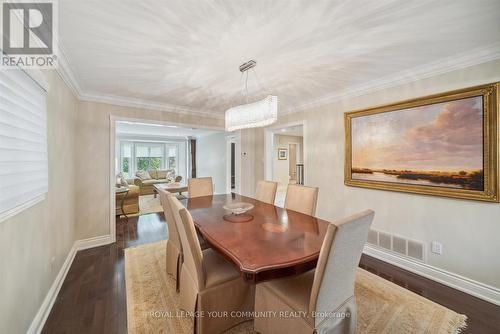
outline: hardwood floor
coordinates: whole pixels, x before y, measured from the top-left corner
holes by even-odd
[[[127,323],[123,249],[164,239],[168,236],[163,214],[151,214],[130,218],[128,222],[120,219],[117,223],[117,243],[78,252],[65,280],[43,330],[43,333],[127,333]],[[500,333],[500,307],[494,305],[456,290],[406,271],[376,259],[363,255],[359,266],[451,309],[468,316],[468,326],[464,333]]]
[[[167,230],[163,214],[150,214],[137,217],[130,217],[128,223],[124,220],[118,220],[116,225],[117,243],[78,252],[68,273],[50,314],[43,329],[43,333],[127,333],[126,299],[124,265],[124,248],[130,247],[153,242],[167,238]]]
[[[461,333],[478,333],[482,334],[493,333],[500,334],[500,307],[431,280],[415,274],[369,256],[363,255],[360,262],[360,267],[367,270],[429,299],[459,313],[467,315],[467,329]]]

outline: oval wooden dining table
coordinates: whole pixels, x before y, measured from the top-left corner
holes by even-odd
[[[299,274],[315,268],[323,240],[329,223],[323,220],[311,216],[288,210],[247,197],[236,194],[225,194],[185,199],[181,201],[191,214],[197,229],[212,247],[236,266],[246,280],[254,283]],[[247,212],[254,218],[246,222],[234,222],[226,221],[223,217],[229,213],[223,206],[232,202],[244,202],[253,204],[254,208]]]

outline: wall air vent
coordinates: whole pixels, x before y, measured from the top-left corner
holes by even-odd
[[[379,246],[386,249],[391,250],[392,250],[392,248],[391,235],[387,233],[381,232],[379,232]]]
[[[400,255],[406,256],[419,261],[425,262],[425,248],[422,242],[409,239],[399,236],[394,235],[384,232],[372,229],[370,229],[367,242],[372,245],[397,253]]]
[[[378,245],[378,232],[373,230],[370,230],[368,235],[368,239],[367,242],[371,244]]]
[[[408,251],[407,255],[410,257],[421,260],[423,261],[424,257],[424,248],[422,243],[415,241],[411,240],[407,240],[408,247]]]

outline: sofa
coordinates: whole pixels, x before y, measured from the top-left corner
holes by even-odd
[[[139,197],[140,191],[139,187],[133,184],[133,180],[127,180],[128,186],[129,191],[124,201],[123,208],[126,214],[133,214],[139,212]],[[116,216],[123,214],[121,208],[121,204],[122,194],[116,194]]]
[[[154,188],[153,188],[155,184],[163,183],[180,182],[183,177],[175,175],[175,170],[149,170],[145,172],[141,171],[137,172],[134,180],[134,184],[139,187],[140,195],[147,195],[154,194]]]

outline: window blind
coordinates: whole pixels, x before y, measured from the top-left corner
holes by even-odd
[[[46,92],[33,79],[20,69],[10,69],[8,70],[0,70],[0,221],[4,220],[43,198],[48,190],[47,130],[46,99]]]

